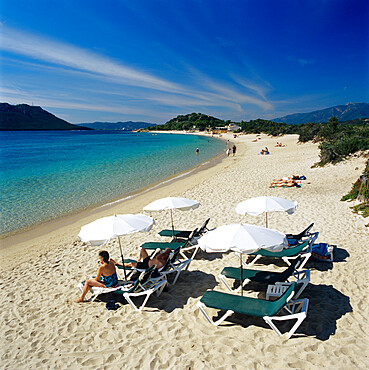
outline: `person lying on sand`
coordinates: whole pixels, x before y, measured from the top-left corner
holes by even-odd
[[[297,179],[293,178],[297,176],[293,175],[292,177],[284,177],[280,179],[274,179],[271,184],[270,187],[290,187],[297,186],[301,185],[295,180]]]
[[[91,286],[100,287],[115,287],[118,283],[118,278],[116,273],[116,269],[115,265],[121,265],[109,257],[109,253],[106,251],[100,251],[98,255],[100,260],[101,265],[98,270],[97,275],[95,278],[88,279],[85,283],[82,293],[81,297],[74,301],[78,303],[84,302],[84,299]],[[102,282],[98,280],[102,277]]]

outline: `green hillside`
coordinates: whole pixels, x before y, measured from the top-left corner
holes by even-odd
[[[217,127],[224,127],[227,123],[223,120],[207,115],[199,113],[190,113],[192,114],[179,115],[162,125],[157,125],[153,127],[149,127],[148,129],[157,130],[191,130],[194,126],[203,131],[208,127],[214,128]]]

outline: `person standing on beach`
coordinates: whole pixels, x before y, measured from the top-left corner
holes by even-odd
[[[236,147],[234,144],[232,148],[233,156],[235,156],[236,151]]]
[[[228,148],[227,147],[226,154],[228,158],[230,154],[230,149]]]

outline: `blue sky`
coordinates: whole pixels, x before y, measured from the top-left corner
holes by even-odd
[[[271,119],[288,114],[311,111],[341,104],[369,101],[369,2],[365,0],[153,0],[0,0],[1,64],[0,101],[15,104],[25,103],[37,105],[72,123],[100,121],[140,121],[163,123],[179,114],[198,112],[236,121],[260,118]]]

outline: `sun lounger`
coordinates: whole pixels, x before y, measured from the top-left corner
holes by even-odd
[[[235,313],[252,316],[262,317],[265,321],[279,336],[283,335],[273,321],[296,320],[295,324],[292,327],[285,335],[288,340],[295,332],[307,315],[308,305],[308,299],[292,300],[294,294],[295,284],[293,283],[277,300],[271,301],[236,295],[212,290],[208,290],[197,304],[198,307],[208,321],[212,325],[217,326],[223,322],[226,318]],[[214,322],[205,310],[206,307],[227,312],[218,320]],[[286,314],[277,316],[278,313],[281,314],[283,309]]]
[[[311,251],[312,245],[316,239],[319,233],[313,233],[309,238],[309,239],[297,245],[292,247],[286,248],[279,252],[272,252],[264,249],[260,249],[260,250],[254,253],[248,255],[255,258],[249,263],[243,262],[245,266],[250,266],[254,265],[256,261],[263,257],[273,258],[277,258],[281,259],[286,262],[287,265],[290,265],[292,260],[299,256],[302,258],[302,261],[298,268],[302,269],[310,257],[311,255]]]
[[[171,285],[175,284],[182,270],[187,269],[191,261],[190,257],[184,260],[179,260],[180,246],[171,252],[165,264],[162,268],[158,269],[159,276],[164,278],[167,280],[168,275],[175,274]],[[137,272],[141,272],[145,270],[135,268],[131,268],[132,273]],[[122,269],[122,267],[117,265],[117,268]],[[132,260],[128,260],[131,262],[137,262]],[[170,283],[167,281],[168,285]]]
[[[303,238],[309,237],[313,234],[310,233],[310,231],[315,223],[311,223],[307,228],[298,234],[286,234],[286,237],[290,245],[295,245],[302,241]]]
[[[178,230],[164,229],[166,230],[161,230],[158,234],[159,237],[171,237],[175,240],[171,240],[174,241],[180,238],[186,239],[190,236],[192,231],[186,230]],[[198,230],[194,235],[195,238],[200,236],[204,234],[204,233],[209,230],[207,229],[207,225],[210,220],[210,218],[208,218]]]
[[[178,248],[172,252],[169,257],[166,264],[160,272],[161,275],[167,278],[168,275],[174,274],[174,277],[172,282],[171,285],[175,284],[182,270],[187,270],[190,263],[191,263],[192,259],[188,258],[183,260],[179,260],[180,248]]]
[[[291,264],[285,271],[281,272],[264,271],[252,269],[243,269],[242,271],[243,287],[250,282],[255,282],[267,284],[274,284],[288,286],[294,282],[289,282],[289,279],[295,278],[296,287],[300,287],[293,297],[298,298],[310,281],[310,270],[296,271],[297,265],[301,262],[300,258],[295,258],[291,263]],[[234,291],[228,283],[227,279],[236,280],[241,281],[241,268],[225,267],[221,272],[219,276],[220,279],[230,291],[238,292],[241,288],[241,286]]]
[[[148,300],[152,293],[156,292],[156,295],[159,296],[163,290],[167,282],[164,278],[159,278],[152,279],[151,276],[157,265],[154,265],[142,272],[139,277],[136,281],[119,281],[117,286],[109,288],[93,287],[89,288],[92,295],[90,301],[94,301],[99,295],[108,293],[121,294],[131,306],[135,311],[141,311],[145,306]],[[146,296],[142,304],[138,308],[134,303],[132,298],[139,296]],[[78,284],[78,288],[82,291],[84,283]]]
[[[161,250],[165,250],[167,248],[171,248],[169,249],[174,250],[180,247],[180,253],[183,258],[187,259],[187,256],[185,254],[186,251],[194,250],[191,256],[191,259],[193,259],[197,252],[199,248],[199,244],[193,244],[192,240],[194,235],[197,231],[197,229],[196,229],[191,232],[191,233],[185,242],[147,242],[141,245],[141,248],[145,248],[147,250],[153,250],[152,256],[153,255]]]

